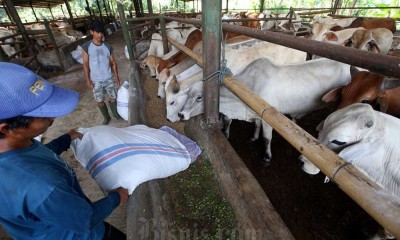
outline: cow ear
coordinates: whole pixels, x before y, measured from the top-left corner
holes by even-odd
[[[328,32],[325,36],[326,40],[331,41],[338,41],[338,37],[337,36],[334,32]]]
[[[317,132],[321,132],[321,131],[323,128],[325,120],[324,120],[320,122],[316,128]]]
[[[352,45],[352,41],[350,37],[349,39],[345,40],[342,45],[347,47],[351,47]]]
[[[175,95],[176,94],[180,91],[180,85],[177,80],[175,75],[174,75],[171,81],[172,87],[172,91]]]
[[[361,71],[356,67],[354,66],[350,66],[350,73],[352,77],[359,72]]]
[[[386,113],[388,108],[389,103],[389,99],[387,95],[385,94],[383,95],[378,97],[377,101],[379,105],[379,111],[382,112]]]
[[[368,51],[376,53],[380,53],[381,52],[379,48],[379,47],[374,40],[373,40],[369,42],[368,45]]]
[[[385,77],[380,87],[381,90],[383,91],[399,87],[400,85],[400,79],[395,79],[387,77]]]
[[[336,102],[341,96],[341,94],[343,87],[339,87],[331,90],[324,95],[323,94],[322,101],[327,103],[332,102]]]

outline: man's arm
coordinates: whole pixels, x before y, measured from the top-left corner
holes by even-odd
[[[86,51],[84,50],[82,50],[83,65],[85,78],[86,79],[87,85],[89,88],[93,88],[93,83],[91,79],[90,78],[90,74],[89,61],[89,57]]]
[[[70,130],[70,132],[59,137],[53,140],[46,144],[45,145],[50,149],[57,154],[60,154],[70,148],[71,141],[72,141],[77,138],[82,139],[83,135],[75,130],[73,129],[74,130]]]
[[[120,85],[120,81],[118,73],[118,68],[115,60],[113,54],[111,54],[110,57],[110,66],[113,72],[114,76],[114,80],[118,87]]]

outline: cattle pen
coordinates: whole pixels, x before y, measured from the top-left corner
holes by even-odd
[[[264,120],[268,123],[298,151],[308,157],[333,182],[380,224],[400,239],[400,213],[399,208],[400,202],[389,194],[350,164],[346,163],[333,152],[321,144],[311,135],[280,113],[272,106],[241,85],[239,81],[230,76],[222,74],[220,53],[224,51],[224,38],[220,35],[222,31],[237,33],[314,54],[375,71],[389,76],[400,77],[400,62],[398,58],[348,48],[344,50],[340,47],[284,34],[264,31],[225,24],[221,24],[220,14],[221,10],[220,1],[203,1],[203,20],[192,20],[168,16],[164,14],[147,17],[125,18],[125,10],[120,1],[117,1],[119,14],[130,61],[130,96],[129,107],[130,111],[129,124],[147,123],[143,102],[146,97],[143,91],[143,77],[139,69],[138,58],[143,52],[133,51],[139,42],[137,36],[141,28],[148,25],[154,30],[154,21],[160,22],[164,50],[168,49],[168,42],[195,60],[204,69],[205,113],[192,119],[185,123],[185,133],[201,146],[210,162],[223,194],[233,208],[237,224],[239,239],[291,239],[295,238],[271,202],[270,198],[231,145],[221,131],[221,124],[219,118],[219,87],[223,85],[238,97]],[[162,181],[151,181],[142,184],[137,188],[129,199],[127,213],[127,239],[169,239],[167,223],[175,221],[167,203],[169,193]],[[203,27],[203,56],[197,55],[186,47],[167,37],[165,25],[166,21],[175,21]],[[68,68],[70,63],[64,57],[70,57],[70,49],[57,54],[57,60],[63,69]],[[48,34],[57,51],[62,51],[52,39],[51,30]],[[247,20],[228,20],[227,22],[245,21]],[[80,43],[75,42],[73,48]]]
[[[237,26],[216,24],[219,20],[219,13],[214,10],[222,7],[218,4],[206,3],[203,7],[203,20],[192,20],[170,17],[162,15],[148,18],[121,19],[130,56],[134,57],[129,32],[131,22],[148,20],[159,18],[163,35],[164,45],[167,38],[165,34],[165,20],[175,21],[192,24],[203,27],[203,56],[196,56],[193,52],[170,39],[168,41],[189,56],[194,58],[197,63],[203,67],[204,76],[212,76],[204,82],[205,100],[205,114],[190,120],[185,127],[186,133],[194,139],[203,147],[211,162],[224,194],[232,206],[239,224],[239,231],[256,233],[256,239],[292,239],[293,237],[275,211],[262,189],[224,137],[218,123],[218,87],[217,74],[220,66],[221,36],[221,29],[245,35],[296,49],[378,72],[389,76],[400,77],[400,59],[388,56],[352,49],[344,49],[340,47],[320,42],[314,42],[310,45],[310,40],[300,39],[285,35]],[[399,201],[387,193],[353,166],[346,163],[333,152],[319,143],[316,139],[292,122],[263,100],[246,89],[238,81],[231,77],[223,77],[223,84],[244,102],[300,152],[312,161],[316,166],[380,224],[395,236],[400,238],[400,220]],[[159,198],[165,194],[157,183],[152,182],[144,184],[138,188],[130,199],[128,217],[128,235],[134,240],[141,223],[137,221],[142,217],[156,219],[161,219],[168,215]],[[138,63],[131,61],[131,76],[138,76]],[[140,80],[130,77],[131,85],[136,91],[140,90]],[[130,125],[143,121],[136,116],[130,114]],[[138,105],[131,105],[130,111],[137,113],[142,111]],[[130,103],[138,102],[139,93],[133,95]],[[254,235],[244,235],[246,239],[254,239]]]

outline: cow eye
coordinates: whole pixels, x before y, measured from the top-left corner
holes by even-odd
[[[200,101],[202,98],[202,96],[198,96],[196,99],[196,101]]]
[[[338,145],[345,145],[346,143],[347,142],[342,142],[335,140],[331,141],[331,143]]]
[[[174,101],[173,101],[169,104],[172,105],[174,104]]]
[[[166,82],[164,82],[161,84],[165,86],[166,84]]]
[[[369,99],[364,99],[360,102],[362,103],[369,104],[371,103],[371,100]]]

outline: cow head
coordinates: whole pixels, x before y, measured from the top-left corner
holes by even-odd
[[[190,96],[197,96],[196,91],[202,91],[202,87],[200,90],[197,83],[202,79],[202,72],[199,72],[188,79],[178,82],[174,76],[169,84],[167,80],[166,97],[167,119],[172,122],[180,121],[179,112],[180,112]]]
[[[333,89],[324,95],[322,99],[325,102],[332,102],[341,99],[337,109],[341,109],[354,103],[364,103],[372,105],[374,107],[379,107],[380,112],[386,112],[388,108],[389,104],[389,99],[387,91],[394,89],[400,86],[400,79],[394,79],[386,77],[380,74],[366,71],[361,71],[352,75],[352,80],[347,86]]]
[[[376,124],[376,115],[370,105],[366,104],[356,103],[334,112],[327,117],[324,122],[321,130],[318,135],[318,140],[329,148],[337,152],[339,152],[349,146],[360,142],[366,139]]]
[[[196,116],[204,112],[203,90],[203,81],[199,81],[199,82],[194,83],[188,92],[188,97],[185,103],[182,108],[179,112],[178,115],[181,120],[189,120],[191,117]]]
[[[347,159],[349,154],[357,154],[356,152],[342,151],[346,148],[356,144],[369,141],[370,134],[374,129],[377,122],[376,115],[370,105],[357,103],[336,111],[329,115],[319,126],[320,130],[318,136],[318,140],[328,148],[338,153],[343,159]],[[302,170],[310,174],[317,174],[320,170],[305,157],[302,154],[299,158],[303,163]],[[360,152],[364,149],[358,148]]]

